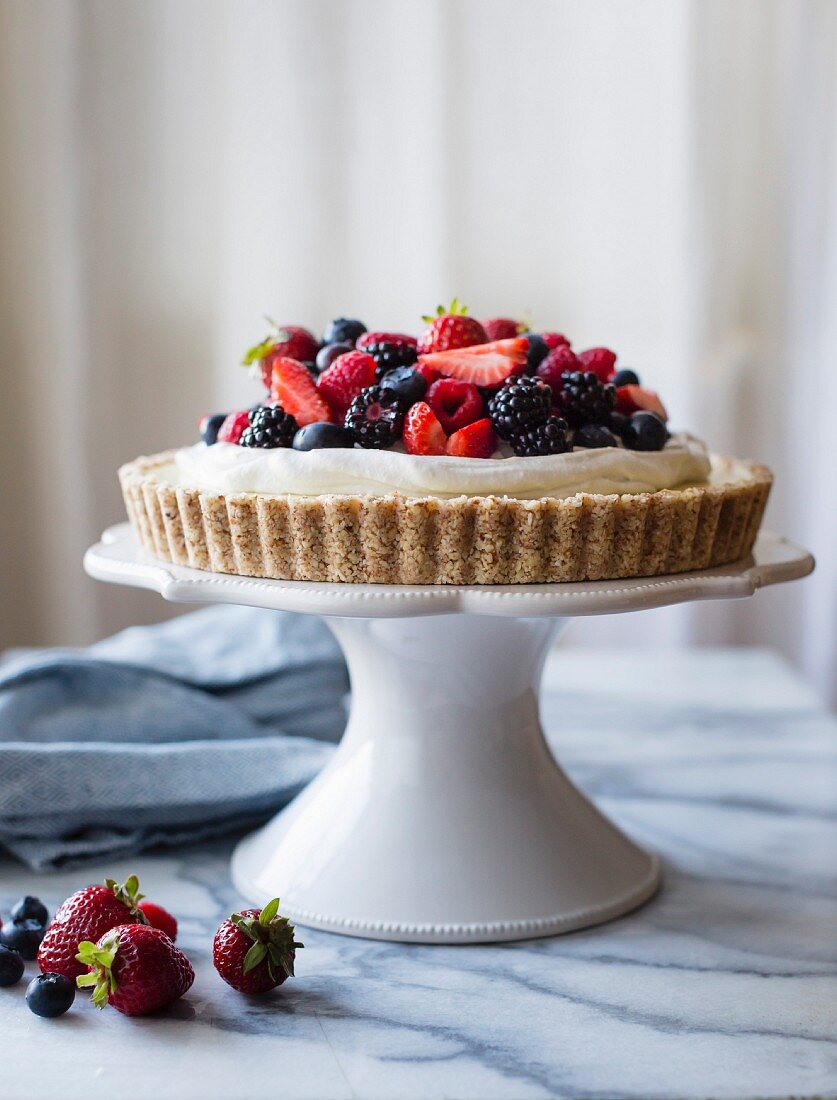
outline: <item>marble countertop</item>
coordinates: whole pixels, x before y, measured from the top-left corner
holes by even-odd
[[[52,907],[85,882],[139,872],[144,890],[181,918],[180,942],[193,961],[198,977],[188,996],[164,1016],[132,1021],[111,1010],[98,1014],[82,996],[68,1015],[52,1022],[31,1016],[23,1001],[24,984],[0,991],[1,1093],[4,1100],[88,1097],[223,1100],[276,1095],[285,1100],[442,1100],[526,1100],[541,1097],[676,1098],[837,1097],[837,726],[793,673],[770,652],[757,650],[637,653],[561,650],[550,659],[545,679],[543,714],[568,772],[632,835],[662,853],[665,877],[661,893],[637,913],[598,928],[550,939],[498,946],[432,947],[363,941],[303,929],[297,979],[263,1000],[241,998],[218,979],[211,965],[211,937],[220,920],[241,903],[229,883],[227,841],[41,876],[0,860],[0,914],[22,893],[37,893]]]

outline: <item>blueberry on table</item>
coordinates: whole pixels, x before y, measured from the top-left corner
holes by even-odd
[[[33,960],[37,957],[38,949],[45,933],[45,926],[36,920],[25,920],[4,927],[0,933],[0,944],[17,952],[25,959]]]
[[[628,385],[640,385],[640,380],[637,374],[632,370],[625,368],[616,372],[612,380],[614,385],[617,387]]]
[[[632,414],[622,433],[623,442],[627,448],[640,451],[657,451],[662,450],[669,436],[665,423],[657,414],[652,412],[643,411]]]
[[[358,338],[367,331],[366,327],[360,320],[347,318],[336,318],[328,325],[323,336],[323,344],[344,343],[350,343],[353,348]]]
[[[72,980],[63,975],[55,973],[43,973],[34,978],[29,985],[26,992],[26,1002],[32,1013],[45,1018],[54,1018],[67,1012],[74,1002],[76,986]]]
[[[345,342],[339,342],[325,345],[321,347],[316,357],[315,366],[316,372],[320,373],[325,370],[340,356],[355,349],[353,343]]]
[[[353,439],[351,433],[341,425],[334,424],[329,422],[314,422],[298,430],[294,436],[292,445],[294,450],[305,451],[326,448],[349,448],[353,446]]]
[[[427,388],[427,381],[419,371],[409,366],[403,366],[392,369],[383,376],[380,382],[381,389],[394,393],[409,406],[423,399]]]
[[[46,907],[39,898],[27,894],[17,902],[11,911],[11,918],[14,923],[19,923],[25,920],[33,920],[42,925],[47,925],[49,915]]]
[[[23,958],[19,953],[5,946],[0,945],[0,987],[8,987],[18,982],[23,975],[25,967]]]

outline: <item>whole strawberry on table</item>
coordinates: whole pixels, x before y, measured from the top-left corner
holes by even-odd
[[[295,952],[305,946],[295,939],[293,926],[287,918],[278,914],[279,899],[275,898],[262,909],[247,909],[235,913],[218,928],[213,945],[213,962],[222,979],[239,992],[254,994],[266,992],[280,985],[294,975]]]

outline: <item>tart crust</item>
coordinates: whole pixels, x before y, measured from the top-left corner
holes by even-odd
[[[564,499],[543,498],[527,501],[498,497],[410,498],[395,494],[385,496],[228,494],[173,485],[161,472],[174,461],[174,451],[136,459],[120,468],[119,477],[129,517],[145,549],[163,560],[203,570],[262,578],[326,582],[400,584],[523,584],[611,579],[678,573],[727,564],[751,552],[773,480],[770,471],[759,464],[714,456],[712,484],[633,495],[580,494]]]

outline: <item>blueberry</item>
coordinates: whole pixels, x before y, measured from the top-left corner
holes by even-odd
[[[626,448],[641,451],[658,451],[663,448],[668,438],[668,432],[662,419],[653,412],[642,411],[633,414],[624,429],[622,437]]]
[[[298,430],[294,436],[292,446],[299,451],[307,451],[324,448],[346,448],[354,446],[351,434],[342,426],[327,422],[314,422]]]
[[[203,442],[208,445],[216,444],[218,432],[227,414],[223,413],[208,416],[203,418],[200,423],[200,432]]]
[[[413,404],[423,399],[427,389],[427,383],[423,375],[417,370],[408,366],[395,368],[384,375],[380,383],[381,389],[392,391],[409,405]]]
[[[534,374],[538,366],[547,355],[550,350],[545,340],[540,335],[534,334],[527,334],[528,347],[527,354],[527,363],[526,372],[529,374]]]
[[[608,415],[607,425],[612,432],[617,436],[621,437],[628,422],[628,417],[624,414],[617,411],[613,411]]]
[[[33,920],[42,925],[47,925],[49,915],[46,907],[37,897],[26,895],[18,901],[11,911],[11,918],[14,923],[19,923],[25,920]]]
[[[354,347],[357,339],[367,331],[366,326],[357,319],[337,318],[328,325],[323,336],[322,344],[349,343]]]
[[[639,385],[640,381],[638,376],[633,370],[627,369],[621,369],[614,374],[613,383],[616,387],[628,385]]]
[[[0,944],[0,987],[10,986],[18,982],[23,975],[25,967],[22,956],[17,952]]]
[[[603,425],[587,424],[576,430],[573,437],[573,445],[588,448],[601,448],[617,446],[617,439],[613,432]]]
[[[339,356],[348,352],[354,350],[354,345],[347,342],[340,342],[331,344],[325,345],[320,349],[316,357],[315,368],[317,372],[321,372],[328,368]]]
[[[43,973],[34,978],[30,983],[26,992],[26,1002],[32,1013],[45,1018],[54,1018],[67,1012],[74,1002],[76,986],[72,980],[61,974],[53,973]]]
[[[0,944],[18,952],[24,959],[33,960],[37,957],[38,948],[45,933],[45,926],[36,921],[29,919],[6,926],[0,932]]]

